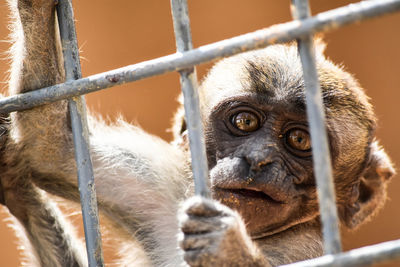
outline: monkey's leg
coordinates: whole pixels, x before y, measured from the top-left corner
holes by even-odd
[[[29,266],[86,266],[87,261],[85,257],[81,242],[77,239],[70,225],[64,219],[56,204],[46,197],[43,192],[33,185],[30,172],[29,167],[20,162],[11,159],[12,155],[6,154],[6,152],[13,149],[14,145],[9,138],[9,117],[0,115],[0,195],[0,204],[5,205],[9,211],[14,216],[11,221],[19,239],[24,245],[20,246],[23,250],[25,260],[29,260]]]
[[[52,266],[56,267],[81,266],[86,266],[86,262],[82,245],[73,234],[71,227],[64,219],[56,204],[44,196],[42,192],[33,185],[28,177],[20,177],[10,176],[8,172],[3,172],[1,179],[1,188],[2,204],[6,205],[10,212],[19,222],[13,221],[13,226],[19,230],[22,226],[25,235],[18,233],[19,238],[24,244],[24,255],[29,259],[29,266]]]

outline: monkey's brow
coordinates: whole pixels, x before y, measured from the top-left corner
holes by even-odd
[[[289,97],[288,100],[289,104],[288,106],[296,112],[298,112],[304,114],[306,111],[306,107],[305,100],[304,96],[296,96],[292,97]]]
[[[282,97],[277,98],[273,97],[268,93],[260,92],[252,94],[247,94],[238,96],[234,96],[225,99],[214,108],[214,112],[218,112],[225,109],[235,106],[243,104],[244,105],[253,105],[262,107],[262,109],[266,109],[268,106],[271,109],[278,106],[281,107],[290,112],[301,114],[305,114],[306,110],[305,95],[300,91],[291,90]]]

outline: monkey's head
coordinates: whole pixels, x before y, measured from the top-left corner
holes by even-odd
[[[213,197],[239,212],[245,220],[249,232],[254,239],[280,232],[293,226],[316,219],[319,214],[312,160],[312,152],[306,112],[304,85],[301,64],[295,44],[269,46],[265,49],[245,53],[222,60],[214,66],[200,87],[201,110],[205,129],[207,151]],[[367,97],[352,76],[326,59],[323,55],[324,45],[317,41],[317,65],[325,109],[339,215],[342,223],[351,229],[364,221],[380,207],[386,198],[386,184],[395,171],[388,157],[374,138],[375,123],[375,115]],[[180,134],[186,129],[182,124]]]

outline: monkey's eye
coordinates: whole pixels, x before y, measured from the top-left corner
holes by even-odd
[[[307,131],[300,129],[297,128],[289,130],[286,134],[286,143],[292,148],[298,151],[304,152],[308,152],[311,151],[311,142],[309,134]]]
[[[238,129],[245,132],[251,132],[255,131],[259,128],[260,124],[260,120],[259,120],[258,116],[253,113],[249,112],[241,112],[239,113],[238,113],[232,117],[232,124]]]

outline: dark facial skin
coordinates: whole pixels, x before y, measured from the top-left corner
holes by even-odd
[[[288,109],[287,103],[281,103],[272,97],[266,101],[260,100],[260,95],[254,94],[230,99],[217,107],[211,117],[216,140],[216,160],[215,165],[211,166],[211,178],[213,189],[213,197],[220,200],[224,204],[239,211],[245,220],[248,229],[253,238],[258,238],[284,230],[296,224],[304,222],[316,217],[318,211],[315,202],[315,190],[312,175],[312,163],[310,141],[306,119],[303,111]]]

